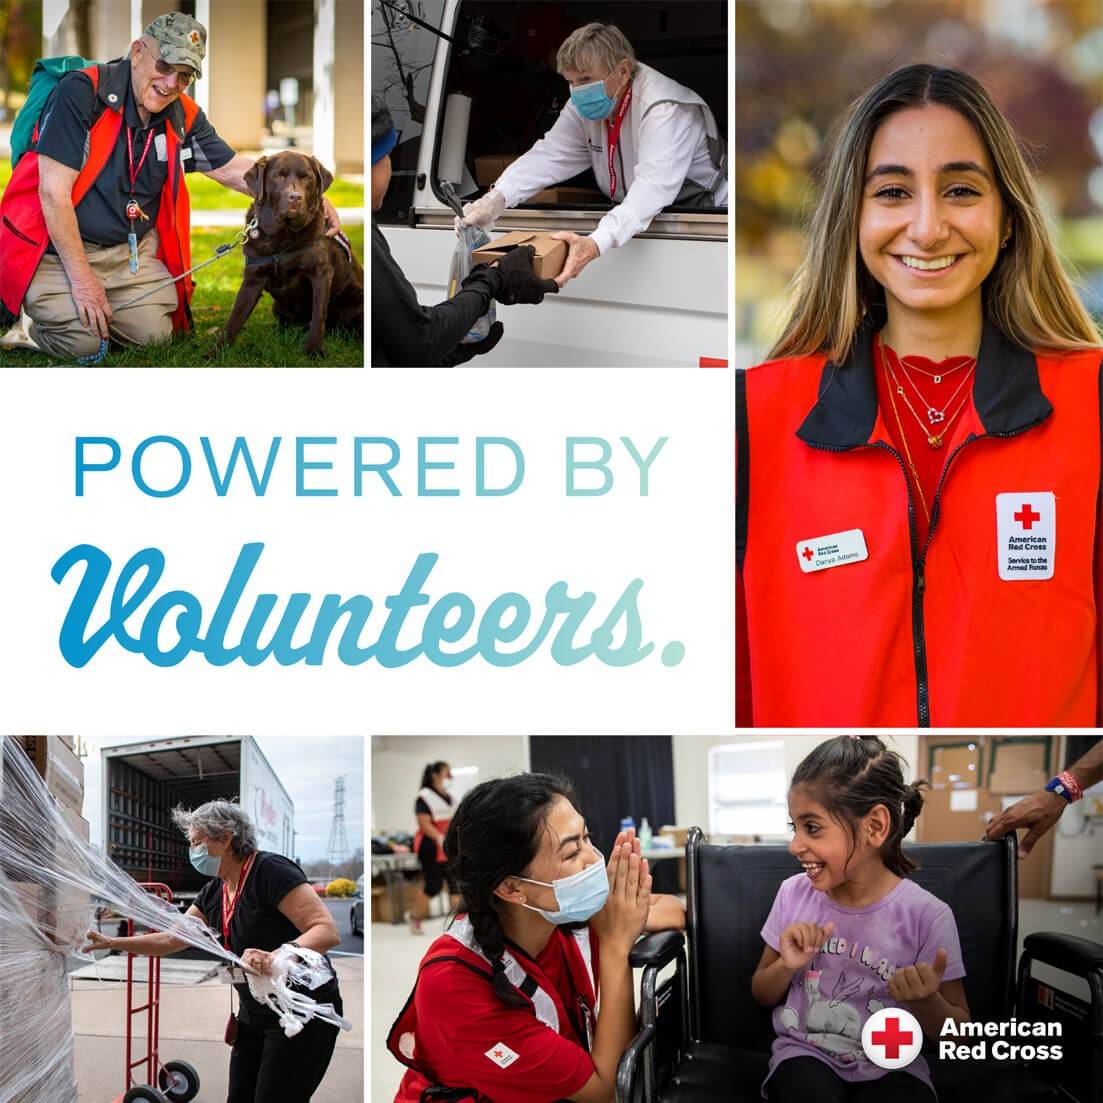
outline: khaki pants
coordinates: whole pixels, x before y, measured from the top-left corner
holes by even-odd
[[[159,242],[157,230],[151,230],[138,243],[138,273],[133,275],[129,272],[129,253],[127,244],[105,247],[85,243],[85,253],[93,273],[105,287],[107,300],[114,313],[110,326],[110,337],[120,343],[139,346],[169,340],[172,334],[172,315],[177,305],[176,285],[168,284],[133,306],[120,310],[122,305],[172,275],[156,254]],[[43,351],[58,358],[72,359],[95,354],[99,347],[99,338],[85,327],[78,317],[68,280],[58,256],[45,253],[26,293],[24,309],[32,321],[30,335]]]

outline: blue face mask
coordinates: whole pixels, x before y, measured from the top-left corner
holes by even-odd
[[[599,912],[606,902],[609,892],[608,877],[603,858],[599,855],[598,860],[579,873],[547,883],[528,878],[516,878],[522,880],[552,888],[559,904],[559,911],[551,912],[526,904],[521,905],[537,912],[554,925],[587,921]]]
[[[209,854],[206,842],[189,849],[189,858],[193,868],[203,876],[213,877],[218,874],[222,856]]]
[[[601,80],[570,90],[570,99],[580,114],[586,119],[595,121],[607,118],[613,110],[616,102],[616,97],[610,97],[605,90],[605,81]]]

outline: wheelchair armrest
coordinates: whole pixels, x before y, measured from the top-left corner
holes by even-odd
[[[629,954],[629,964],[635,968],[653,967],[661,968],[674,960],[684,945],[684,934],[680,931],[663,931],[646,935],[636,942]]]
[[[617,1066],[615,1089],[616,1103],[633,1103],[635,1084],[640,1068],[643,1053],[655,1033],[655,1027],[648,1025],[643,1027],[625,1050]],[[646,1099],[643,1103],[651,1103]]]
[[[1024,953],[1032,959],[1083,977],[1090,970],[1103,968],[1103,945],[1074,936],[1053,932],[1042,932],[1027,935],[1024,941]]]

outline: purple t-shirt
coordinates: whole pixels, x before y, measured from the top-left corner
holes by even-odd
[[[862,908],[847,908],[836,903],[824,892],[816,890],[803,872],[783,881],[761,933],[766,944],[779,953],[781,932],[792,923],[835,924],[833,931],[807,968],[794,976],[784,1003],[773,1011],[773,1024],[777,1037],[773,1043],[767,1081],[782,1061],[797,1056],[815,1056],[847,1082],[866,1082],[887,1072],[869,1061],[862,1050],[861,1035],[867,1018],[883,1006],[903,1006],[889,996],[887,984],[898,967],[933,962],[936,950],[943,947],[948,955],[944,982],[965,977],[955,920],[948,905],[906,878],[877,902]],[[920,1056],[903,1070],[932,1085],[925,1060]]]

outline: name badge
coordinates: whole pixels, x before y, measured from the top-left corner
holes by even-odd
[[[996,494],[997,532],[997,562],[1000,579],[1005,581],[1042,580],[1053,578],[1055,563],[1056,502],[1053,492],[1009,492]]]
[[[218,973],[219,979],[222,983],[239,985],[246,983],[247,978],[244,970],[237,966],[233,965],[224,965],[219,968]]]
[[[167,142],[166,137],[163,133],[155,134],[154,142],[154,146],[157,160],[163,162],[167,161]]]
[[[799,541],[796,546],[797,561],[803,573],[811,573],[868,559],[868,552],[863,533],[859,528],[820,537]]]
[[[193,154],[193,150],[188,146],[181,146],[181,161],[185,161],[192,158]]]

